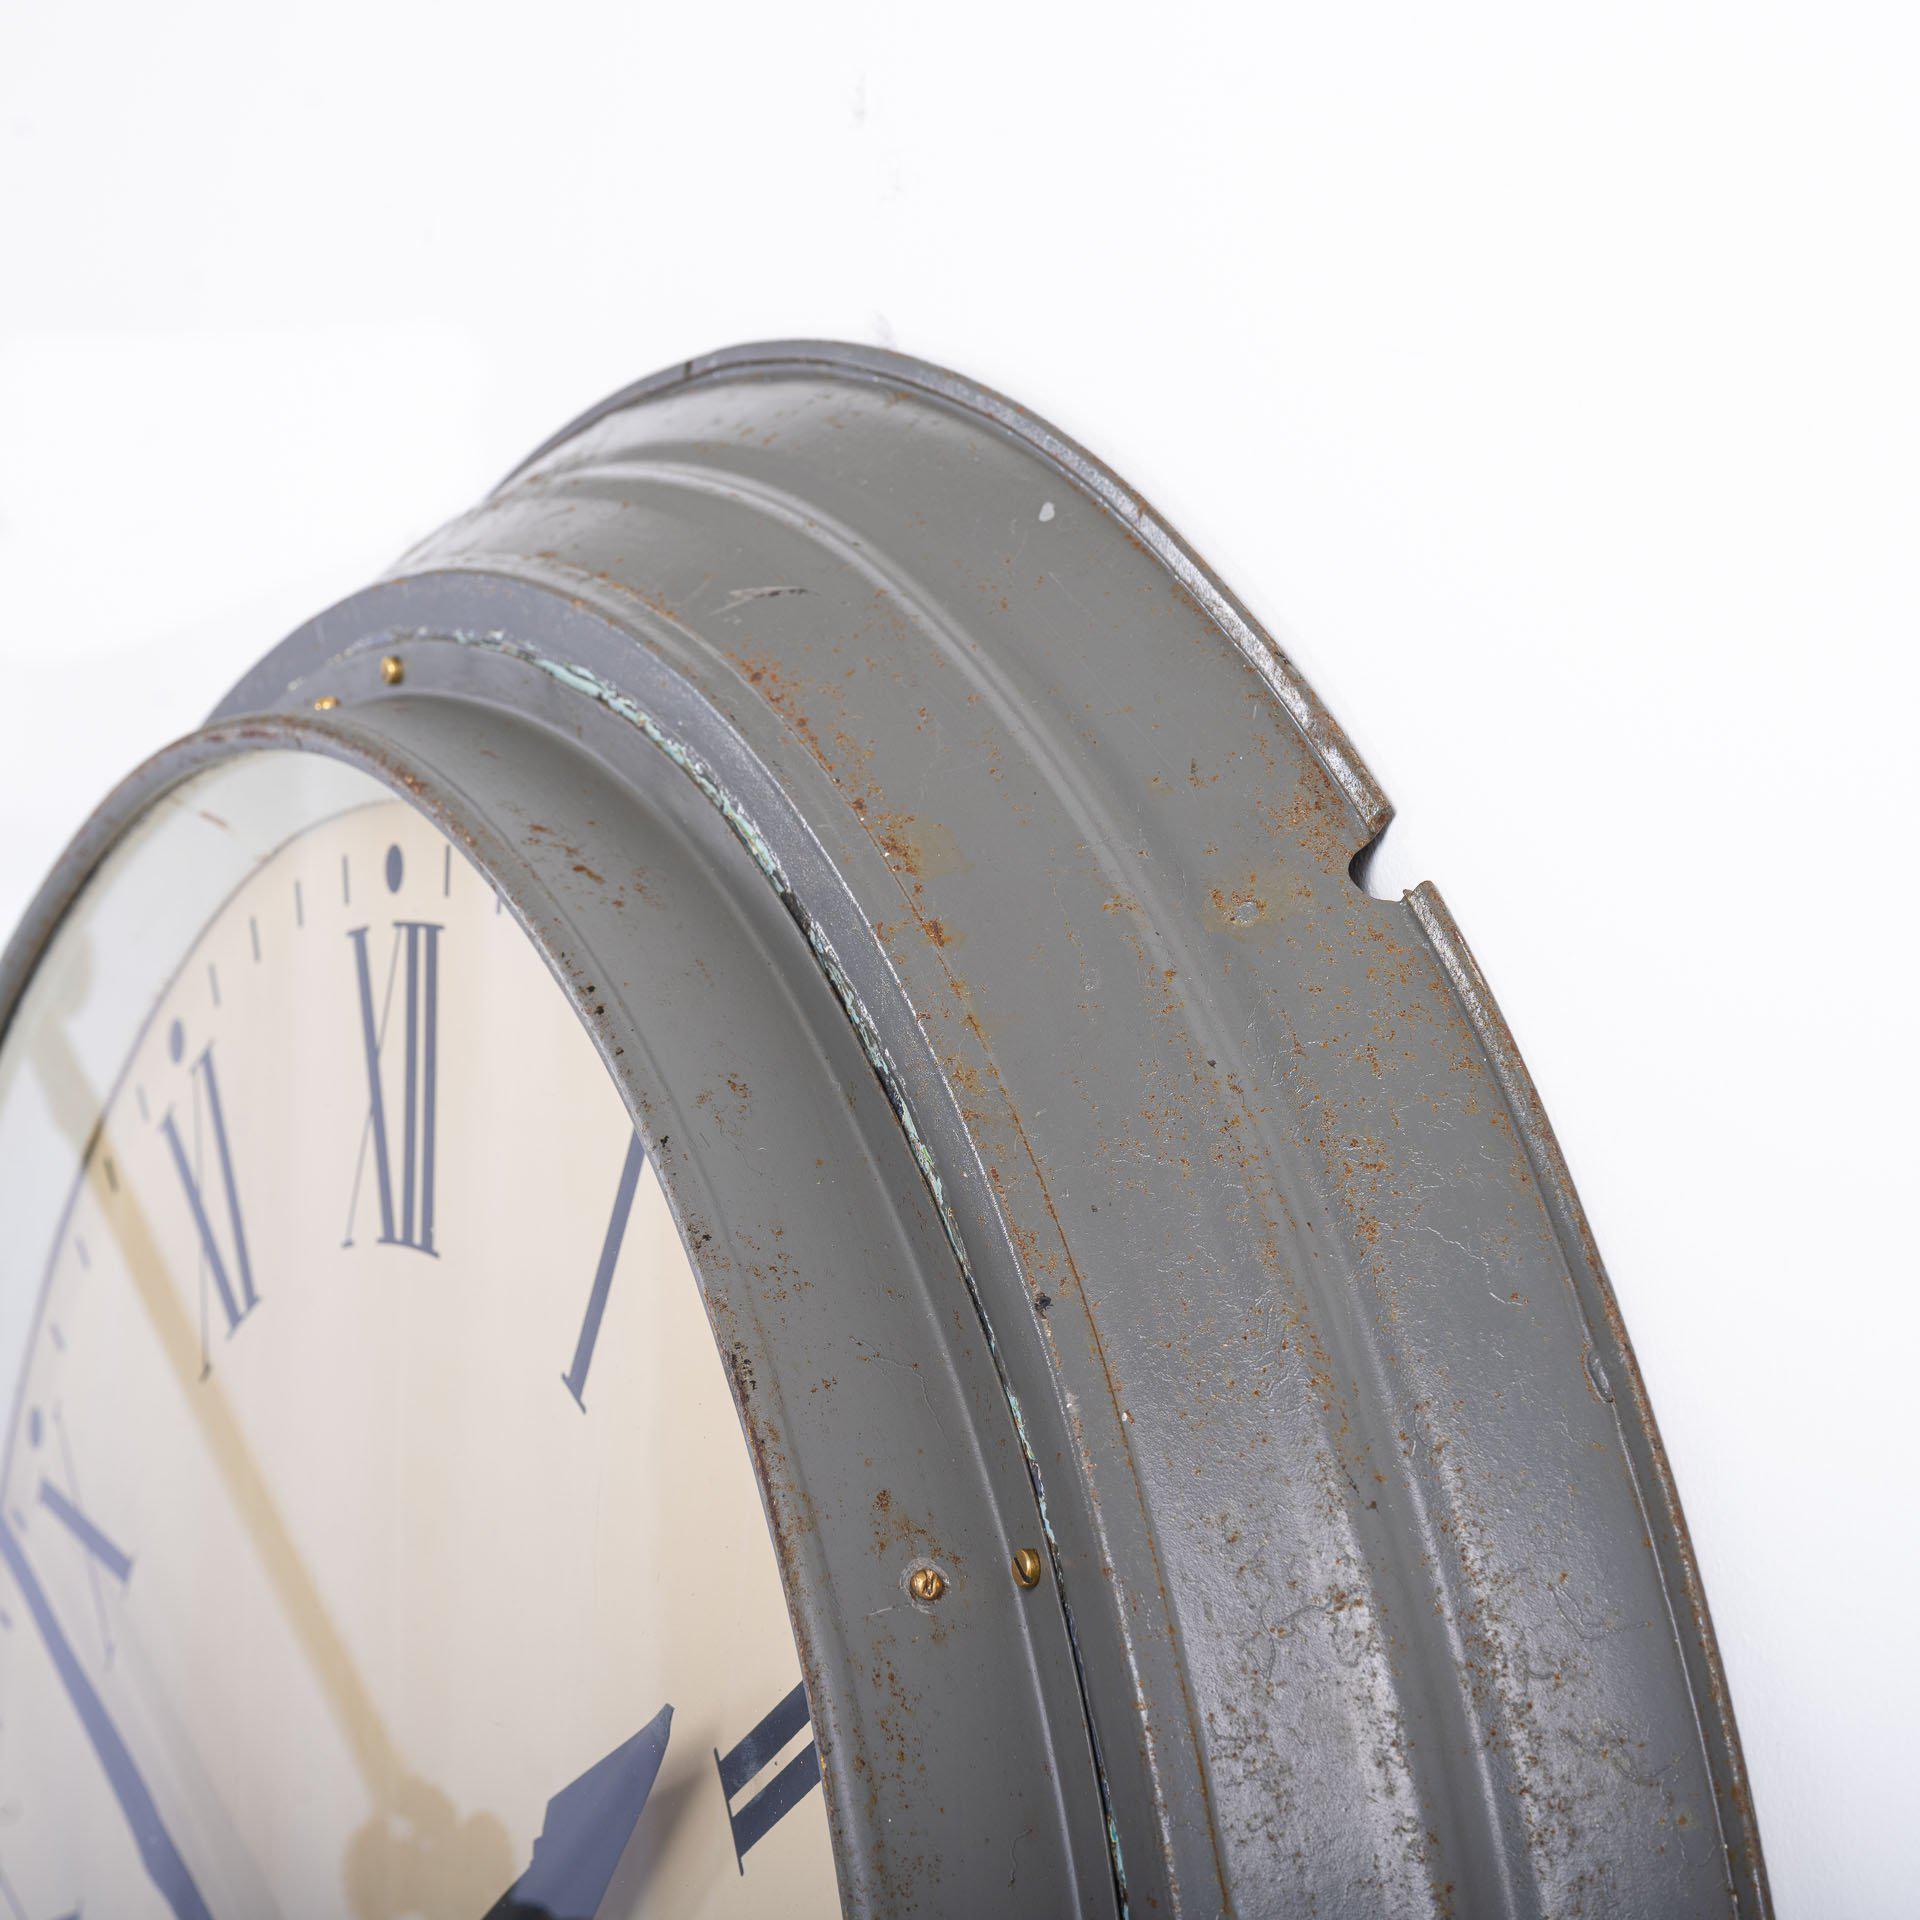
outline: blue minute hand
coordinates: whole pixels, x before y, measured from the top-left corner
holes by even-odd
[[[80,1719],[131,1830],[148,1875],[178,1920],[211,1920],[209,1909],[164,1825],[154,1801],[126,1745],[81,1666],[9,1524],[0,1517],[0,1553],[24,1599],[60,1679]]]
[[[645,1727],[549,1800],[543,1828],[526,1871],[489,1911],[484,1920],[593,1920],[646,1804],[666,1751],[673,1710],[668,1704]]]

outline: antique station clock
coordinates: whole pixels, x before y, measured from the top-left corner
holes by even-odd
[[[1136,494],[1029,414],[946,373],[887,354],[807,344],[739,350],[677,368],[594,409],[379,584],[321,615],[251,669],[205,727],[132,774],[59,863],[0,968],[0,1836],[0,1911],[10,1915],[697,1916],[1758,1915],[1768,1898],[1731,1709],[1673,1483],[1594,1243],[1509,1033],[1437,893],[1377,900],[1353,876],[1389,809],[1352,747],[1269,639]]]

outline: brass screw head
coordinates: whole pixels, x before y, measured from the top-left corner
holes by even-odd
[[[331,694],[324,694],[314,699],[312,703],[314,709],[318,711],[330,711],[338,707],[339,703],[338,696]]]
[[[390,654],[382,658],[380,665],[381,677],[384,683],[391,686],[400,684],[404,678],[404,665],[399,656]]]
[[[937,1602],[946,1590],[946,1579],[937,1569],[923,1566],[915,1569],[909,1577],[908,1584],[909,1591],[915,1600],[929,1604]]]
[[[1012,1554],[1012,1568],[1017,1582],[1023,1589],[1032,1589],[1039,1585],[1042,1573],[1042,1560],[1038,1551],[1030,1547],[1021,1547]]]

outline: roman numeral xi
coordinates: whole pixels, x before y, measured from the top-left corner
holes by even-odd
[[[196,1058],[189,1072],[195,1091],[194,1152],[190,1155],[171,1107],[160,1122],[198,1235],[204,1260],[203,1274],[210,1277],[231,1334],[258,1301],[212,1049],[209,1045]],[[217,1175],[220,1196],[210,1204],[198,1121],[204,1115],[211,1138],[213,1170]],[[216,1216],[221,1216],[232,1255],[224,1247]],[[175,1022],[174,1057],[179,1059],[179,1022]]]

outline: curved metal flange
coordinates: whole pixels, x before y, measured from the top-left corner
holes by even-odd
[[[988,1368],[964,1389],[973,1452],[1017,1456],[1025,1482],[981,1481],[1006,1540],[1043,1525],[1056,1577],[1058,1644],[1028,1621],[1014,1633],[1051,1755],[1065,1768],[1056,1666],[1070,1667],[1089,1715],[1119,1897],[1133,1912],[1762,1913],[1767,1895],[1730,1709],[1672,1483],[1592,1239],[1512,1043],[1437,894],[1374,901],[1349,876],[1387,806],[1335,726],[1242,609],[1112,475],[1011,405],[919,364],[851,349],[792,346],[697,361],[596,409],[378,587],[311,623],[244,679],[222,712],[299,708],[333,694],[356,726],[397,739],[427,710],[438,732],[407,755],[434,766],[527,705],[609,767],[651,759],[732,839],[702,857],[757,873],[821,979],[884,1092],[942,1248],[913,1254],[945,1329],[923,1358]],[[977,1669],[928,1633],[889,1642],[914,1711],[885,1728],[855,1708],[826,1758],[843,1843],[878,1820],[854,1778],[911,1807],[913,1764],[976,1711]],[[840,1525],[881,1483],[825,1427],[793,1450],[808,1524]],[[898,1854],[849,1887],[859,1911],[951,1911],[985,1890],[976,1853],[915,1889]],[[589,879],[560,872],[524,818],[516,842],[600,968],[621,942]],[[798,1618],[851,1630],[817,1560],[789,1565]],[[1050,1844],[1049,1886],[1094,1911],[1082,1843]],[[718,1218],[746,1204],[724,1154],[688,1153]],[[1005,1820],[1005,1798],[960,1796],[953,1833]],[[407,685],[383,689],[372,657],[400,649]],[[1057,1796],[1068,1829],[1092,1817],[1069,1776]]]

